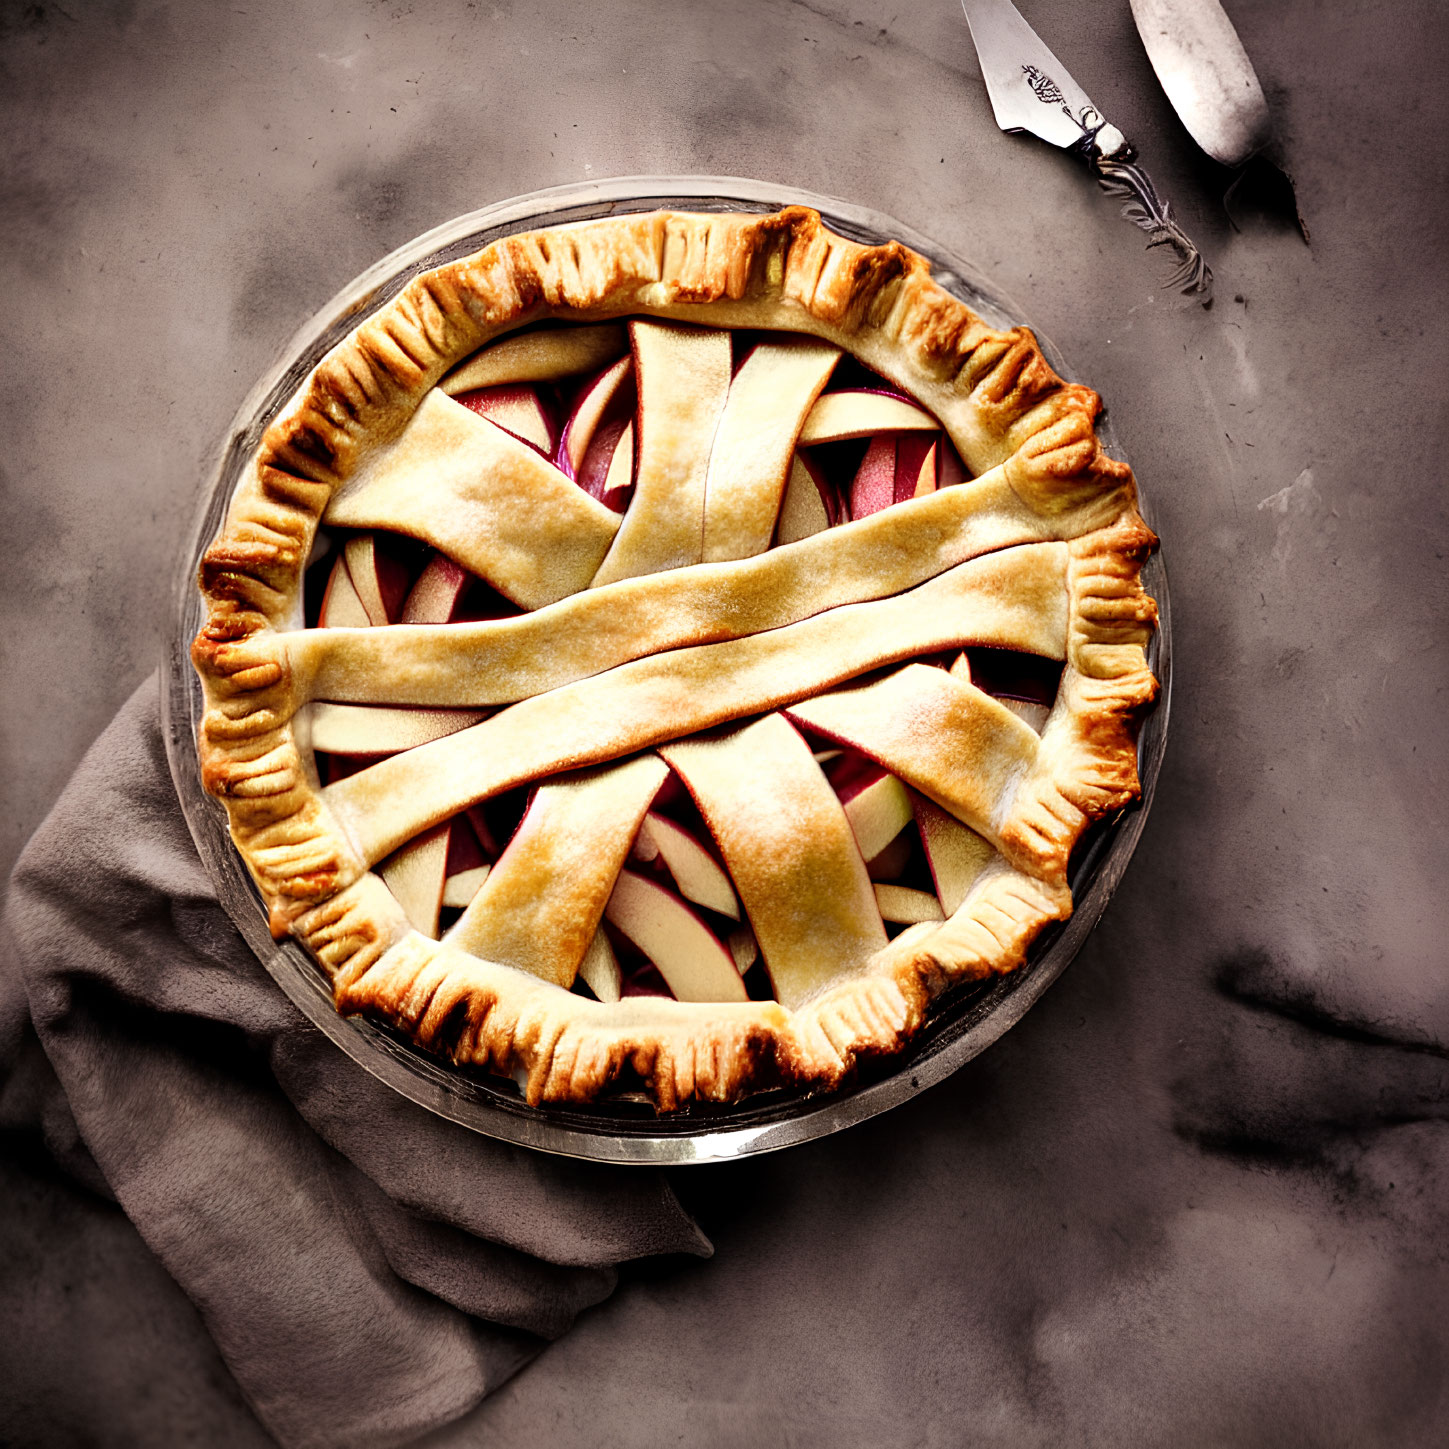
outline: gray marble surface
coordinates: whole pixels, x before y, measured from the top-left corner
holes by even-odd
[[[1160,285],[1166,269],[1067,157],[997,131],[953,0],[687,3],[445,0],[2,3],[0,9],[5,361],[0,377],[6,515],[3,852],[7,868],[87,745],[160,655],[175,567],[208,459],[247,388],[308,313],[383,252],[453,214],[544,185],[630,173],[734,173],[838,195],[897,216],[990,273],[1103,394],[1156,513],[1173,582],[1177,683],[1169,758],[1138,860],[1087,951],[1028,1019],[984,1058],[917,1102],[838,1138],[743,1167],[695,1171],[680,1183],[719,1248],[710,1263],[650,1268],[439,1444],[1435,1444],[1447,1420],[1449,985],[1445,944],[1445,264],[1448,23],[1434,1],[1229,3],[1274,107],[1313,245],[1270,214],[1229,227],[1218,200],[1227,178],[1197,156],[1152,77],[1123,0],[1022,0],[1021,8],[1145,157],[1220,277],[1214,308],[1185,307]],[[261,1443],[194,1313],[119,1215],[19,1158],[4,1165],[0,1430],[14,1443]]]

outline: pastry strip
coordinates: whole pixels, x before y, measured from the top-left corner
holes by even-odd
[[[323,799],[362,857],[371,864],[421,830],[482,799],[544,775],[615,759],[697,731],[794,702],[865,671],[915,655],[982,641],[1060,656],[1066,627],[1065,545],[1041,544],[996,553],[964,564],[895,598],[847,606],[786,627],[732,641],[677,650],[631,663],[514,705],[477,725],[379,763],[325,789]],[[1037,739],[1026,725],[982,695],[1012,729]]]
[[[791,340],[763,343],[754,348],[733,380],[712,448],[706,489],[703,557],[705,561],[741,559],[764,553],[770,546],[801,424],[826,383],[840,355],[839,349],[815,341]]]
[[[861,750],[989,840],[1011,858],[1014,854],[1000,839],[1017,786],[1037,759],[1041,741],[1034,730],[999,702],[941,669],[911,663],[883,678],[822,694],[790,707],[784,712],[795,722]]]
[[[380,754],[410,749],[480,722],[486,712],[478,710],[440,710],[380,707],[322,702],[311,704],[306,738],[312,749],[347,755]]]
[[[299,698],[375,703],[466,707],[513,702],[664,650],[739,637],[791,624],[834,607],[897,594],[967,560],[1008,546],[1058,537],[1055,527],[1024,507],[999,468],[973,482],[904,504],[754,558],[632,579],[582,593],[520,618],[446,626],[395,626],[380,630],[318,629],[287,634],[282,638]]]
[[[530,610],[553,602],[587,586],[618,529],[618,515],[587,495],[530,446],[434,389],[425,395],[413,418],[396,438],[367,452],[354,472],[325,509],[324,524],[386,529],[424,540],[480,576],[513,601]]]
[[[659,751],[685,782],[708,825],[734,881],[765,960],[777,1000],[792,1011],[837,979],[859,974],[887,941],[871,884],[843,808],[801,735],[777,712],[715,739],[682,740]]]
[[[513,966],[564,987],[571,986],[601,920],[607,901],[643,817],[668,772],[658,756],[649,754],[567,779],[549,781],[537,790],[515,834],[467,909],[446,937],[448,943],[479,957]]]
[[[711,445],[730,384],[732,348],[728,334],[714,329],[635,321],[630,327],[639,397],[636,425],[636,491],[612,546],[593,580],[594,586],[698,563],[702,558],[705,490]]]

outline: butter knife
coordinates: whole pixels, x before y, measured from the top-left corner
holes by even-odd
[[[1209,304],[1212,292],[1212,271],[1198,248],[1180,227],[1146,171],[1137,164],[1137,152],[1125,136],[1108,121],[1009,0],[961,0],[998,126],[1007,133],[1027,132],[1080,156],[1095,172],[1104,191],[1123,200],[1122,214],[1149,235],[1148,247],[1167,246],[1176,256],[1179,264],[1167,283]]]

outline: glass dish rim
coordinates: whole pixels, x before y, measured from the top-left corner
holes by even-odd
[[[486,1135],[552,1153],[602,1162],[672,1165],[731,1159],[784,1148],[825,1136],[895,1107],[955,1072],[1012,1028],[1066,968],[1102,914],[1126,869],[1146,821],[1166,745],[1171,685],[1170,625],[1166,569],[1159,549],[1144,566],[1144,586],[1157,599],[1160,622],[1148,654],[1161,692],[1138,737],[1141,800],[1093,830],[1075,859],[1071,882],[1076,908],[1067,922],[1038,936],[1021,970],[945,997],[909,1046],[880,1077],[834,1093],[749,1098],[730,1107],[693,1107],[668,1115],[637,1114],[621,1105],[584,1108],[531,1107],[506,1089],[435,1058],[363,1018],[339,1016],[321,971],[296,942],[272,940],[258,893],[230,841],[224,809],[202,787],[195,743],[202,694],[188,652],[203,617],[196,579],[200,555],[216,533],[238,475],[265,428],[326,350],[422,271],[476,251],[499,235],[614,214],[664,209],[771,211],[787,205],[808,205],[839,233],[863,241],[899,240],[931,261],[934,279],[994,325],[1026,323],[1026,313],[969,264],[893,218],[851,203],[796,188],[735,177],[632,176],[558,186],[505,200],[449,220],[404,244],[350,282],[297,331],[244,399],[210,469],[174,597],[174,621],[162,676],[164,733],[170,770],[189,829],[223,907],[269,973],[308,1020],[373,1076],[428,1110]],[[1036,332],[1049,363],[1065,378],[1075,377],[1050,341]],[[1112,456],[1122,457],[1107,417],[1098,431]]]

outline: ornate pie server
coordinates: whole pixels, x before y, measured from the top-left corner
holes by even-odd
[[[1212,272],[1201,252],[1176,221],[1147,172],[1138,165],[1136,148],[1104,116],[1009,0],[961,0],[998,125],[1008,133],[1026,132],[1081,156],[1096,173],[1103,190],[1124,200],[1123,215],[1149,235],[1148,247],[1168,246],[1180,261],[1169,283],[1207,303],[1211,300]]]

